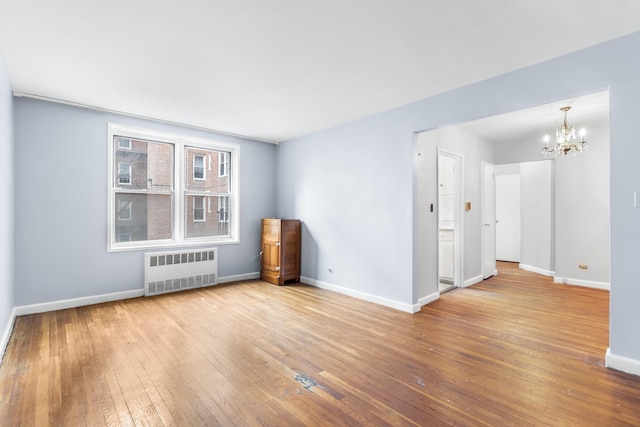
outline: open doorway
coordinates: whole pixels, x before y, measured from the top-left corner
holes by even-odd
[[[438,164],[437,168],[438,186],[438,291],[443,293],[460,286],[461,271],[457,268],[461,265],[461,229],[462,225],[461,216],[462,195],[461,187],[462,157],[454,153],[438,149]]]
[[[521,241],[515,244],[521,251],[514,258],[521,268],[553,276],[557,282],[605,288],[609,286],[609,116],[609,96],[607,91],[573,98],[472,122],[419,132],[415,137],[414,238],[414,291],[417,304],[423,305],[438,298],[439,239],[437,165],[439,149],[451,150],[464,156],[464,195],[460,204],[464,229],[463,261],[455,267],[462,272],[459,278],[461,288],[483,281],[483,230],[487,221],[482,221],[482,161],[496,165],[520,164]],[[543,136],[562,125],[561,107],[571,105],[569,124],[587,128],[589,151],[584,154],[551,160],[542,156]]]

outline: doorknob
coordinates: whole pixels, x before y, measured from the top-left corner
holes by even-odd
[[[483,225],[486,227],[490,227],[490,224],[486,223]]]

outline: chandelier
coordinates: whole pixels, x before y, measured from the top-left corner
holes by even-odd
[[[565,156],[569,153],[575,154],[587,151],[588,145],[584,138],[586,134],[585,130],[581,129],[579,134],[580,138],[580,142],[574,142],[576,139],[576,131],[574,126],[568,126],[567,119],[567,113],[571,108],[570,106],[566,106],[559,109],[564,113],[564,118],[563,127],[559,129],[556,129],[556,141],[554,145],[550,146],[549,143],[549,135],[545,135],[543,139],[545,145],[542,150],[545,157],[549,154],[554,154],[556,157],[561,154],[561,155]]]

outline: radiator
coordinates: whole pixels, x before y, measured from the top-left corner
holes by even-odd
[[[155,295],[188,289],[216,285],[218,274],[218,263],[217,248],[192,250],[173,252],[163,252],[145,253],[145,266],[144,270],[145,296]]]

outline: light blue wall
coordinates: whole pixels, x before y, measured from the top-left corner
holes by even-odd
[[[2,338],[10,323],[14,300],[13,291],[13,251],[14,247],[13,230],[14,203],[13,168],[13,113],[10,83],[7,75],[2,57],[0,55],[0,360],[4,351]]]
[[[415,132],[492,116],[577,96],[610,89],[611,128],[611,323],[610,345],[612,354],[640,360],[640,342],[637,338],[637,326],[640,322],[640,271],[635,266],[640,256],[640,209],[632,208],[633,192],[640,191],[640,145],[636,141],[640,93],[640,32],[617,40],[423,100],[389,111],[281,144],[279,151],[279,216],[300,218],[305,224],[303,238],[303,275],[368,293],[407,303],[414,303],[417,295],[414,291],[412,250],[414,235],[412,215],[412,148]],[[326,269],[331,265],[336,268],[333,274]]]
[[[143,251],[107,253],[107,123],[111,122],[205,138],[241,143],[240,210],[240,244],[219,245],[219,276],[224,277],[259,272],[258,255],[260,248],[260,218],[275,215],[276,146],[188,128],[54,103],[24,98],[14,98],[15,130],[15,207],[15,302],[17,306],[141,289],[143,285]]]

